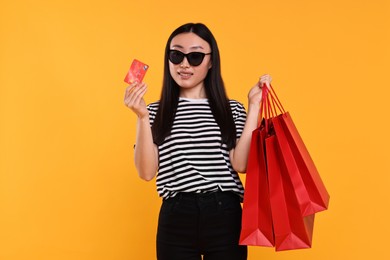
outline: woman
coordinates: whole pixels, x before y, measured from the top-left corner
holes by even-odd
[[[210,260],[215,259],[232,260],[247,259],[247,247],[238,245],[241,225],[241,204],[243,193],[243,187],[237,173],[246,171],[251,135],[252,131],[256,128],[263,84],[269,85],[272,78],[268,75],[262,76],[257,84],[250,89],[248,96],[248,114],[239,102],[227,98],[221,74],[219,51],[216,41],[211,32],[205,25],[189,23],[179,27],[171,34],[166,45],[163,87],[160,100],[146,106],[143,97],[147,89],[146,83],[133,83],[126,90],[124,103],[138,116],[135,152],[135,165],[141,178],[148,181],[153,179],[157,173],[157,191],[163,199],[159,217],[157,236],[157,258],[161,260],[203,259]]]

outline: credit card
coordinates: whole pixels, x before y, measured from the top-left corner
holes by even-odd
[[[126,76],[124,80],[126,83],[130,84],[134,82],[142,82],[143,79],[149,67],[148,65],[136,59],[134,59]]]

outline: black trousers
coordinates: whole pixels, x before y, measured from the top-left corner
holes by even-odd
[[[221,191],[203,194],[189,193],[180,193],[175,197],[163,201],[160,211],[157,235],[157,260],[198,260],[202,259],[202,254],[204,260],[243,260],[247,259],[247,247],[238,245],[241,227],[241,219],[242,211],[239,196],[231,192],[219,192]]]

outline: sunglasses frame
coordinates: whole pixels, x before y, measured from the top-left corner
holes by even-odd
[[[190,52],[186,54],[178,50],[169,50],[168,54],[168,58],[173,64],[177,65],[183,62],[184,58],[186,58],[188,62],[191,66],[197,66],[201,65],[206,55],[209,55],[213,52],[208,53],[196,52]],[[181,54],[182,56],[182,60],[181,58],[180,62],[176,63],[171,60],[171,56],[169,55],[173,52],[176,52]],[[195,65],[193,64],[193,60],[191,58],[190,54],[199,54],[203,55],[200,63]]]

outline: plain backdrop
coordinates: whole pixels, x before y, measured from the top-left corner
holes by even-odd
[[[238,100],[247,106],[247,93],[262,74],[268,73],[273,76],[273,85],[285,107],[290,113],[313,158],[331,197],[329,210],[318,214],[316,218],[312,249],[275,253],[273,248],[249,247],[249,259],[315,259],[319,260],[358,259],[389,259],[388,238],[390,231],[389,111],[390,9],[388,0],[267,1],[263,0],[221,1],[200,0],[196,1],[122,0],[99,1],[81,0],[2,0],[0,6],[0,260],[104,260],[155,259],[155,237],[158,213],[161,201],[155,189],[155,181],[145,182],[138,178],[133,162],[136,116],[122,104],[126,85],[123,80],[133,58],[138,58],[151,66],[145,79],[149,87],[145,98],[147,103],[158,100],[161,90],[164,50],[167,39],[174,29],[187,22],[203,22],[212,30],[220,47],[223,76],[229,97]]]

